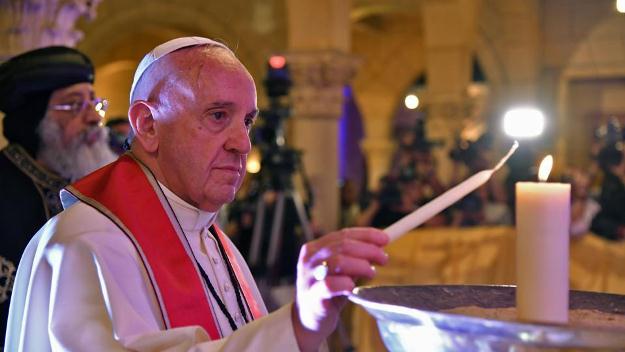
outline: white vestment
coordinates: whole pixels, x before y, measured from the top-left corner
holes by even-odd
[[[79,201],[51,220],[35,235],[26,249],[19,265],[13,290],[5,346],[6,351],[276,351],[298,351],[298,346],[294,334],[291,316],[291,304],[246,325],[236,300],[236,294],[214,238],[208,229],[215,217],[214,213],[203,212],[183,201],[167,189],[163,188],[196,258],[206,273],[239,328],[233,334],[227,319],[212,296],[210,303],[223,339],[210,341],[207,332],[199,326],[189,326],[165,330],[158,303],[142,262],[131,242],[113,222],[90,206]],[[249,270],[240,253],[236,251],[236,258],[257,301],[263,302]]]

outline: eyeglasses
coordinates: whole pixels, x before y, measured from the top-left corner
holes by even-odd
[[[67,104],[62,104],[52,105],[48,107],[48,109],[58,111],[67,111],[71,112],[75,115],[77,115],[84,111],[91,104],[96,113],[104,119],[108,105],[108,100],[100,98],[96,98],[92,100],[77,101],[73,103]]]

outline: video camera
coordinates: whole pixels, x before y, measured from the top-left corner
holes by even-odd
[[[267,75],[263,82],[269,99],[269,107],[260,112],[261,117],[259,126],[255,129],[254,143],[259,146],[261,153],[261,178],[265,187],[276,190],[292,189],[292,175],[300,165],[300,151],[285,146],[284,121],[292,114],[288,97],[289,91],[292,84],[286,58],[280,55],[272,55],[267,62]]]

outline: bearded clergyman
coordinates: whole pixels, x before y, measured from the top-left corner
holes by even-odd
[[[30,51],[14,57],[0,65],[0,110],[3,115],[3,132],[9,143],[0,153],[0,346],[4,340],[11,291],[16,268],[23,251],[30,239],[45,222],[63,209],[58,194],[63,187],[115,159],[115,155],[109,150],[107,133],[101,124],[108,102],[95,96],[93,87],[94,73],[93,65],[87,56],[74,49],[63,47],[48,47]]]

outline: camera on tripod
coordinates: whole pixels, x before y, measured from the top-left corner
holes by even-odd
[[[290,117],[291,108],[288,98],[289,90],[292,85],[288,65],[284,56],[278,55],[272,55],[268,61],[267,66],[267,74],[264,83],[269,100],[269,109],[262,110],[260,114],[262,118],[254,136],[254,141],[261,151],[261,172],[262,188],[274,190],[284,190],[293,188],[292,176],[300,166],[300,152],[286,146],[284,133],[284,121]]]
[[[280,98],[278,97],[288,96],[289,90],[292,84],[288,67],[285,57],[281,55],[272,55],[268,61],[268,71],[264,83],[267,90],[267,94],[269,98]]]

